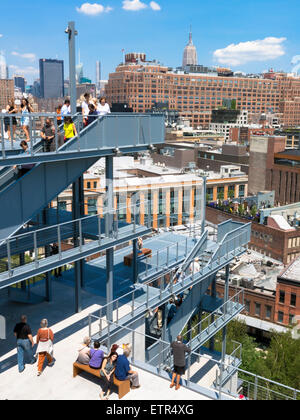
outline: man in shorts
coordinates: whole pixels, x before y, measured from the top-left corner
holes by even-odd
[[[175,385],[175,378],[176,380],[176,385],[175,390],[178,390],[180,387],[180,382],[181,378],[185,373],[186,364],[185,357],[186,353],[190,353],[191,349],[184,344],[183,341],[182,336],[178,336],[176,341],[175,341],[171,344],[171,348],[173,352],[174,362],[174,372],[172,377],[172,381],[170,387],[172,389]]]

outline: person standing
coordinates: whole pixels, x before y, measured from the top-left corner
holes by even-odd
[[[13,118],[7,117],[6,124],[5,123],[7,129],[6,131],[8,132],[9,140],[14,140],[17,126],[17,121],[16,117],[11,117]],[[7,114],[13,115],[11,114],[17,114],[18,110],[16,105],[15,104],[14,99],[10,99],[12,100],[9,100],[8,105],[6,109]],[[12,125],[13,133],[11,133],[11,132],[11,127]]]
[[[98,118],[98,114],[96,110],[94,105],[93,104],[89,104],[89,114],[87,120],[87,126],[91,124]]]
[[[17,177],[18,179],[22,177],[32,169],[35,167],[35,164],[23,164],[18,167],[18,174]],[[28,147],[28,143],[24,140],[22,140],[20,144],[21,147],[23,151],[23,155],[24,154],[28,156],[30,155]],[[17,167],[18,166],[14,166],[14,169],[16,169]]]
[[[65,143],[76,136],[77,136],[77,132],[75,124],[74,124],[72,119],[70,116],[66,116],[65,118],[64,116],[64,139]]]
[[[55,242],[51,247],[50,256],[57,255],[59,254],[59,248],[57,244]],[[54,269],[54,274],[56,278],[63,276],[62,275],[62,267],[59,267]]]
[[[185,354],[191,352],[191,349],[184,344],[183,341],[182,336],[178,336],[176,341],[171,344],[171,348],[173,352],[174,362],[174,370],[171,383],[170,388],[173,388],[175,385],[175,378],[176,380],[176,386],[175,390],[178,390],[180,388],[180,384],[181,376],[185,374],[186,363],[185,358]]]
[[[20,323],[16,324],[14,330],[14,334],[17,340],[17,347],[18,369],[21,374],[25,369],[25,364],[28,359],[28,364],[35,364],[36,360],[33,354],[34,340],[33,342],[32,332],[30,327],[27,322],[27,316],[22,315]]]
[[[108,103],[106,101],[106,97],[101,97],[100,100],[100,102],[97,108],[98,115],[103,116],[111,113],[110,107]]]
[[[88,122],[88,116],[90,111],[89,109],[90,99],[90,95],[89,93],[85,93],[84,96],[84,100],[83,100],[81,105],[82,109],[82,113],[84,126],[87,126]]]
[[[50,119],[48,117],[45,122],[45,124],[41,131],[40,135],[41,135],[43,142],[43,149],[45,153],[48,153],[54,150],[55,150],[54,144],[55,132],[55,128]]]
[[[62,122],[64,121],[64,117],[68,115],[71,115],[71,109],[70,100],[68,99],[66,99],[63,106],[62,105],[61,111],[60,113]]]
[[[123,355],[119,355],[117,361],[115,372],[115,377],[119,380],[121,381],[130,380],[132,389],[136,389],[140,388],[138,373],[132,370],[132,369],[129,363],[128,358],[130,354],[130,350],[124,350]]]
[[[51,329],[48,328],[48,322],[46,318],[41,321],[41,327],[38,331],[37,336],[37,342],[38,348],[37,346],[38,362],[38,377],[42,374],[44,362],[47,357],[48,367],[52,367],[54,363],[53,356],[53,347],[54,335]]]
[[[21,112],[23,116],[22,115],[21,121],[21,125],[26,137],[26,141],[29,142],[30,140],[29,128],[30,120],[29,114],[33,112],[33,109],[29,103],[28,99],[24,98],[23,98],[21,102]]]

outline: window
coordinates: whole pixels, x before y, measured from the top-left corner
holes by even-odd
[[[296,301],[297,299],[296,294],[292,293],[291,295],[290,306],[292,306],[296,307]]]
[[[257,303],[255,303],[255,314],[256,316],[260,316],[261,314],[261,304]]]
[[[284,313],[280,311],[278,313],[278,321],[279,323],[283,323],[284,315]]]
[[[67,202],[65,201],[58,201],[58,209],[64,211],[68,210],[67,209]]]
[[[266,319],[271,319],[272,311],[272,307],[270,306],[266,306]]]
[[[93,184],[93,188],[96,189],[97,187],[97,182],[94,182]]]
[[[250,301],[246,300],[245,303],[245,311],[249,314],[250,313],[251,303]]]
[[[285,292],[280,290],[279,301],[280,303],[284,304],[285,300]]]
[[[90,189],[91,187],[91,182],[87,182],[87,189]]]
[[[292,326],[295,322],[294,315],[293,314],[289,314],[289,325],[291,325]]]

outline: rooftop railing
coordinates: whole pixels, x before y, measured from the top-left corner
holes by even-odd
[[[192,351],[187,358],[187,371],[185,377],[184,386],[203,395],[208,395],[213,399],[222,399],[227,398],[232,399],[263,400],[300,400],[300,390],[285,385],[244,370],[239,367],[241,359],[241,344],[235,343],[234,349],[230,355],[226,355],[224,362],[198,351]],[[89,317],[89,331],[90,337],[93,337],[93,329],[98,327],[103,328],[103,325],[108,327],[109,334],[108,338],[102,343],[108,350],[114,342],[114,336],[113,327],[117,327],[121,328],[124,337],[132,344],[131,363],[140,368],[165,379],[171,378],[168,374],[173,368],[173,359],[169,342],[162,339],[157,339],[138,330],[134,327],[135,320],[125,326],[120,327],[118,323],[90,314]],[[142,338],[144,343],[150,340],[154,346],[157,345],[158,352],[155,357],[156,361],[156,368],[148,362],[144,362],[144,357],[141,355],[140,338]],[[214,365],[216,381],[212,379],[210,388],[206,383],[202,386],[201,381],[204,375],[199,375],[203,366],[202,360]],[[166,360],[165,354],[169,355]],[[121,307],[117,309],[120,311]]]
[[[54,128],[54,138],[49,145],[50,151],[47,153],[64,154],[73,152],[92,151],[98,151],[108,149],[115,149],[117,150],[132,147],[148,146],[163,143],[165,138],[165,130],[164,117],[161,115],[124,113],[118,114],[109,114],[105,116],[93,116],[89,125],[85,127],[83,123],[83,118],[81,114],[67,115],[71,117],[76,127],[77,134],[74,138],[65,140],[64,136],[63,121],[59,121],[56,113],[3,114],[0,114],[0,139],[1,143],[0,160],[3,160],[20,155],[23,159],[20,143],[21,140],[25,140],[29,147],[29,157],[41,154],[41,150],[35,150],[34,146],[41,141],[41,131],[44,125],[46,119],[50,119]],[[29,137],[27,139],[23,129],[24,119],[27,119],[26,125],[28,129]],[[10,139],[8,136],[7,130],[9,127]]]

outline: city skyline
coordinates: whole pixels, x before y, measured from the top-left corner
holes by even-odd
[[[122,60],[122,48],[127,52],[144,51],[149,59],[155,59],[169,66],[176,67],[181,65],[183,50],[187,43],[190,24],[193,28],[193,40],[198,52],[198,64],[229,66],[235,71],[254,72],[258,73],[272,67],[278,70],[292,71],[292,59],[299,54],[298,46],[300,37],[297,30],[297,13],[300,9],[299,1],[291,0],[288,9],[284,0],[264,1],[252,0],[251,5],[232,0],[231,7],[218,0],[211,5],[190,0],[183,5],[179,0],[172,1],[172,8],[169,0],[160,0],[154,2],[135,0],[107,0],[95,3],[89,3],[82,0],[72,0],[66,4],[62,4],[55,0],[49,5],[43,5],[45,19],[38,18],[38,2],[34,0],[25,5],[20,0],[16,0],[16,6],[13,10],[7,2],[1,5],[5,20],[1,19],[0,49],[5,51],[10,74],[23,74],[30,83],[39,77],[37,61],[41,58],[64,59],[67,69],[67,42],[64,30],[69,20],[74,20],[79,33],[78,42],[85,70],[85,77],[95,80],[95,63],[100,57],[103,67],[102,71],[104,80]],[[15,30],[11,31],[11,20],[13,18]],[[61,12],[57,14],[58,6]],[[27,29],[23,31],[24,23]]]

